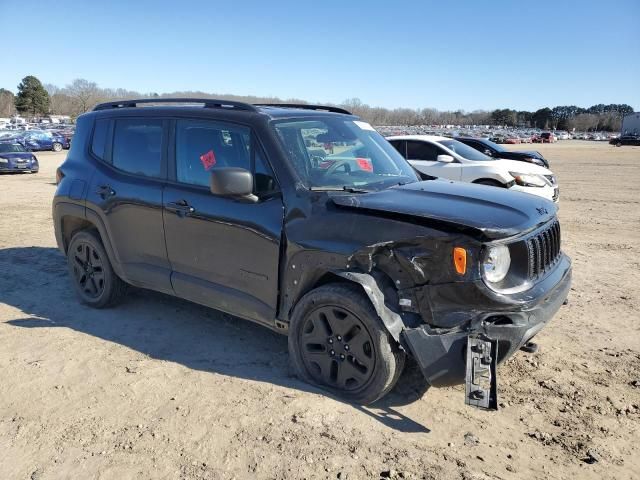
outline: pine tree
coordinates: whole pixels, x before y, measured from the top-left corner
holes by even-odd
[[[18,86],[18,93],[15,100],[15,105],[17,110],[22,113],[29,113],[33,115],[42,114],[46,114],[49,109],[49,96],[42,84],[35,76],[26,76]]]

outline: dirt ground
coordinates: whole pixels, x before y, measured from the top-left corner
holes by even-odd
[[[100,312],[79,305],[72,292],[63,257],[55,247],[50,206],[55,187],[55,170],[66,154],[41,153],[39,175],[0,175],[0,479],[255,478],[384,478],[489,479],[533,478],[638,479],[640,455],[640,147],[615,148],[605,143],[567,141],[553,145],[533,146],[549,158],[561,184],[560,216],[563,229],[563,247],[574,260],[574,283],[569,303],[537,338],[542,349],[534,355],[519,353],[499,369],[499,412],[482,412],[464,406],[462,387],[430,390],[419,400],[397,391],[372,408],[362,408],[343,403],[289,376],[286,339],[258,326],[165,295],[135,290],[121,307]]]

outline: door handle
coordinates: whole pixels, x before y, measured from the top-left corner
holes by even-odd
[[[108,197],[114,196],[117,193],[108,185],[102,185],[97,188],[95,192],[104,200]]]
[[[170,202],[166,204],[165,208],[175,213],[179,216],[187,216],[194,213],[195,211],[194,207],[190,206],[186,200],[178,200],[180,201]]]

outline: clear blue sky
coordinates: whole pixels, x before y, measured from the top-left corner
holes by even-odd
[[[4,60],[0,69],[0,86],[15,91],[22,77],[32,73],[44,82],[63,86],[76,77],[95,81],[102,87],[119,87],[146,92],[168,92],[180,90],[302,98],[309,101],[338,103],[354,96],[373,106],[475,110],[511,107],[532,110],[545,106],[577,104],[586,107],[598,103],[627,103],[640,111],[640,0],[580,1],[376,1],[276,1],[110,0],[65,1],[0,0],[0,21]]]

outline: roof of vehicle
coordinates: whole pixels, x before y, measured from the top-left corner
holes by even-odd
[[[140,108],[149,108],[173,111],[177,108],[184,109],[206,109],[250,112],[265,114],[272,118],[299,116],[309,116],[333,114],[339,114],[352,116],[351,112],[339,107],[322,105],[284,103],[280,104],[252,104],[228,100],[203,98],[159,98],[155,99],[137,99],[109,102],[98,104],[92,111],[103,111]]]
[[[461,136],[459,137],[454,137],[454,139],[461,141],[469,140],[470,141],[476,141],[484,143],[493,143],[487,138],[471,137]]]
[[[452,138],[442,136],[428,135],[399,135],[395,136],[390,136],[385,138],[388,140],[409,140],[428,141],[437,142],[445,140],[452,140]]]

